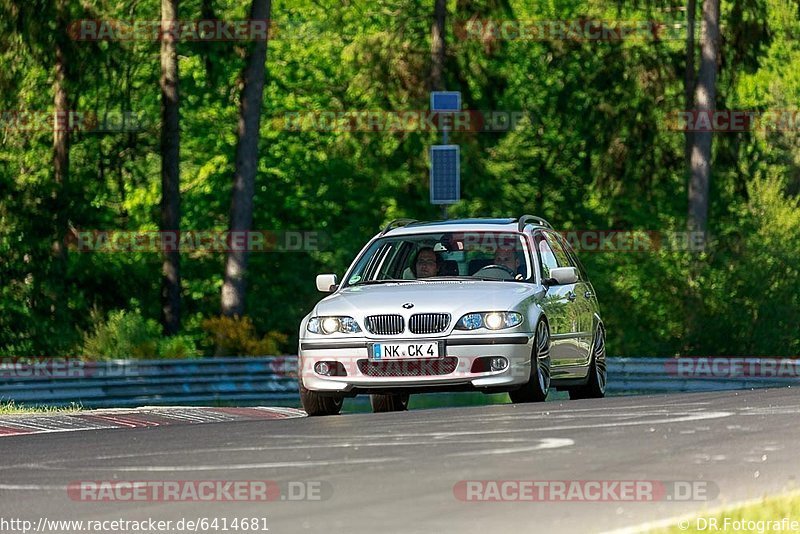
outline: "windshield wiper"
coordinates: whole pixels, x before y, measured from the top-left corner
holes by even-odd
[[[524,279],[508,278],[492,278],[476,277],[471,277],[471,279],[475,280],[486,281],[509,282],[531,282],[531,280]]]
[[[397,283],[410,282],[414,282],[417,280],[409,279],[378,279],[372,280],[360,281],[349,285],[353,286],[360,285],[373,285],[385,283]]]
[[[416,279],[419,281],[426,281],[459,280],[476,280],[476,278],[469,276],[454,275],[452,276],[442,275],[444,276],[436,276]]]

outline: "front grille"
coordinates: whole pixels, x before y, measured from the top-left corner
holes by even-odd
[[[444,332],[447,328],[450,321],[450,314],[444,313],[425,313],[412,315],[409,321],[409,330],[415,334],[430,334]]]
[[[458,363],[458,357],[444,357],[446,358],[406,360],[372,361],[362,359],[357,361],[360,372],[365,375],[375,377],[423,376],[432,376],[449,374],[454,372]]]
[[[400,315],[375,315],[366,317],[366,321],[365,322],[367,330],[371,333],[381,335],[394,335],[403,333],[404,329],[404,318]]]

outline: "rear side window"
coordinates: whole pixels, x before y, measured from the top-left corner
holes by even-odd
[[[565,267],[572,266],[568,255],[558,239],[557,233],[549,232],[545,232],[545,237],[549,245],[557,260],[558,267]]]
[[[579,279],[583,281],[587,281],[588,277],[584,267],[573,248],[572,248],[567,240],[561,235],[557,233],[556,237],[561,244],[566,252],[570,260],[570,264],[578,269],[579,275]]]
[[[566,266],[566,264],[559,264],[559,261],[554,251],[543,234],[537,233],[534,237],[534,242],[535,242],[539,259],[542,278],[550,278],[550,270],[562,266]]]

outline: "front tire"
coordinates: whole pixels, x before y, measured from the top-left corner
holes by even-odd
[[[529,381],[519,389],[509,392],[509,397],[513,403],[545,402],[550,388],[550,342],[549,327],[545,321],[540,321],[537,325],[531,361],[531,371]]]
[[[602,326],[598,325],[592,345],[592,360],[590,364],[588,380],[584,386],[575,387],[569,390],[570,399],[604,398],[605,394],[607,379],[607,370],[605,340],[605,333]]]
[[[389,394],[371,394],[370,399],[371,405],[374,413],[405,411],[408,409],[409,395]]]
[[[317,392],[306,389],[303,384],[301,378],[298,378],[298,383],[301,402],[303,408],[309,416],[315,416],[336,415],[340,413],[343,403],[343,397],[339,396],[328,396],[322,395]]]

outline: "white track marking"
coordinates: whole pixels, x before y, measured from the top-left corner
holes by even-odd
[[[351,441],[340,443],[290,444],[286,445],[266,446],[220,448],[193,449],[192,454],[243,452],[257,452],[279,450],[314,449],[343,448],[374,447],[421,446],[430,446],[460,444],[514,443],[530,443],[530,439],[522,438],[496,438],[488,440],[484,439],[478,440],[454,440],[434,442],[423,440],[418,441],[374,442],[355,442]],[[164,451],[134,454],[114,455],[92,457],[91,460],[106,460],[160,456],[185,455],[186,450],[177,450],[173,451]],[[61,462],[63,460],[56,460],[41,463],[37,465]]]
[[[574,445],[574,440],[566,438],[541,438],[539,444],[527,447],[509,448],[502,449],[498,448],[475,451],[469,451],[447,454],[446,457],[457,457],[481,455],[486,455],[513,454],[525,452],[530,452],[538,450],[559,448]]]
[[[728,417],[736,414],[732,412],[718,411],[720,412],[707,412],[691,413],[664,418],[635,421],[565,425],[545,427],[504,429],[476,431],[477,430],[460,431],[421,432],[409,433],[385,433],[381,434],[373,433],[362,435],[351,435],[349,439],[386,439],[419,438],[445,439],[450,437],[520,433],[582,429],[613,428],[618,427],[689,422]],[[338,435],[280,434],[271,434],[269,439],[326,440],[342,439]],[[453,420],[441,421],[450,424]],[[476,423],[473,418],[472,423]],[[426,420],[426,424],[431,422]]]
[[[714,419],[737,415],[733,412],[720,412],[708,412],[688,413],[672,417],[634,421],[553,426],[547,427],[501,429],[495,430],[443,431],[433,432],[397,433],[373,433],[362,435],[351,435],[350,439],[386,439],[419,438],[445,439],[450,437],[520,433],[582,429],[611,428],[625,426],[633,426],[653,424],[666,424]],[[271,434],[270,439],[325,440],[341,439],[336,435],[302,434]],[[453,424],[453,420],[440,421],[444,424]],[[437,422],[425,420],[425,424]],[[476,423],[476,419],[472,418],[471,423]],[[485,422],[495,422],[494,418]]]
[[[65,491],[69,488],[65,485],[45,485],[23,484],[0,484],[0,491]]]
[[[374,439],[379,438],[415,438],[426,437],[435,439],[462,436],[489,435],[520,433],[530,433],[534,432],[587,429],[610,428],[647,425],[666,424],[697,421],[722,418],[734,415],[734,412],[707,412],[656,419],[647,419],[640,421],[634,421],[554,426],[546,427],[488,430],[450,431],[427,433],[403,433],[371,434],[363,436],[354,436]],[[302,439],[307,439],[313,436],[296,435],[280,437],[296,437]]]
[[[371,434],[367,436],[353,436],[354,438],[375,439],[387,439],[396,440],[406,438],[446,439],[461,436],[474,436],[478,435],[493,436],[500,434],[526,433],[546,431],[576,430],[583,429],[612,428],[647,425],[668,424],[721,418],[735,415],[731,412],[707,412],[673,417],[636,421],[631,421],[577,425],[567,425],[548,427],[475,431],[461,431],[426,433],[384,434]],[[409,445],[407,441],[388,441],[381,443],[382,446],[401,445]],[[287,438],[308,439],[312,436],[294,435],[286,435],[284,436],[273,436],[273,438]],[[264,466],[264,468],[281,467],[281,464],[243,464],[247,465]],[[203,468],[197,468],[183,467],[177,470],[211,470],[217,467]],[[35,467],[47,469],[67,469],[39,464]],[[124,467],[114,468],[108,468],[123,470],[135,470],[137,469]],[[319,438],[332,438],[332,436],[313,436]],[[330,444],[322,443],[323,449]],[[360,446],[356,442],[352,446]],[[424,442],[421,444],[430,444],[430,442]],[[160,468],[156,470],[170,470]],[[284,465],[288,468],[293,465]],[[148,470],[144,467],[139,470]],[[98,467],[92,470],[100,470]]]
[[[358,459],[309,460],[305,461],[237,464],[203,465],[173,466],[112,466],[103,468],[97,467],[83,467],[87,471],[100,471],[109,470],[125,472],[178,472],[239,470],[254,469],[270,469],[291,467],[298,468],[349,465],[394,462],[405,459],[401,457],[385,457],[383,458]]]

